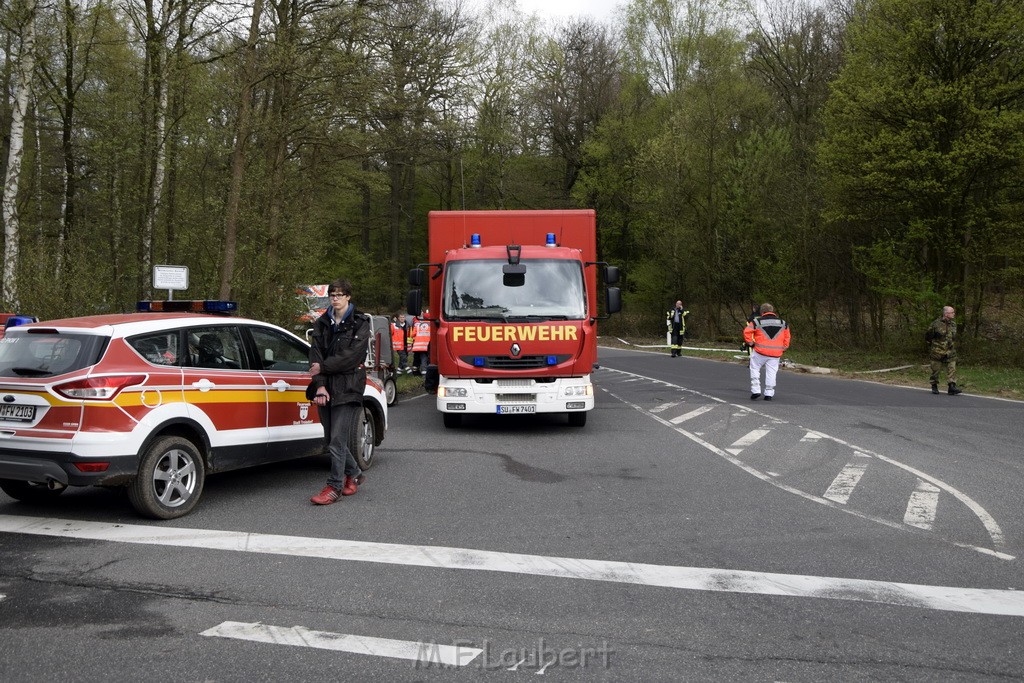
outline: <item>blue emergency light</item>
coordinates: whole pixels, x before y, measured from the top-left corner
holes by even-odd
[[[480,234],[476,233],[471,234],[471,239],[470,248],[477,248],[481,247],[481,241]]]
[[[557,364],[557,357],[553,355],[548,355],[546,358],[547,365],[551,366]]]
[[[228,315],[238,311],[238,302],[225,300],[157,300],[155,301],[139,301],[136,308],[138,312],[183,312]]]
[[[474,367],[485,367],[486,362],[484,357],[473,357],[473,363]]]
[[[557,247],[555,233],[546,233],[546,242],[545,247]]]

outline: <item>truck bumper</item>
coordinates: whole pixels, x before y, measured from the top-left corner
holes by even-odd
[[[493,378],[461,379],[449,378],[442,375],[439,382],[436,403],[438,410],[446,413],[505,414],[561,413],[590,411],[594,406],[594,391],[590,376],[567,378],[544,378],[540,380],[529,378]]]

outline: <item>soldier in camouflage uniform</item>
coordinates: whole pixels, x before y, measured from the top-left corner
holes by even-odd
[[[956,386],[956,351],[955,347],[957,328],[954,318],[956,310],[950,306],[944,306],[941,317],[931,324],[926,335],[926,340],[929,346],[929,353],[931,372],[931,390],[933,394],[939,394],[938,386],[939,374],[945,363],[948,383],[948,395],[956,395],[963,391]]]

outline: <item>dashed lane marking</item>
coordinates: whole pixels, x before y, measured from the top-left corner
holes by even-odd
[[[422,642],[389,639],[359,635],[335,633],[311,630],[300,626],[286,627],[252,623],[226,621],[201,633],[202,636],[216,637],[345,652],[365,655],[403,659],[426,663],[454,666],[466,666],[478,657],[484,650],[465,646],[453,646]]]
[[[650,409],[650,412],[655,413],[659,413],[676,406],[682,403],[682,401],[671,402],[665,403]]]
[[[747,447],[755,443],[771,431],[766,429],[758,429],[750,432],[736,441],[726,450],[734,455],[738,455]]]
[[[813,434],[850,449],[863,456],[873,458],[903,470],[951,495],[970,510],[984,527],[994,547],[990,548],[936,536],[929,530],[869,514],[783,483],[771,475],[747,464],[732,454],[703,439],[702,432],[690,432],[616,393],[604,387],[599,388],[624,404],[671,428],[711,452],[721,457],[750,474],[784,491],[847,513],[891,528],[914,533],[927,533],[932,537],[954,546],[971,550],[1006,560],[1015,560],[1015,556],[1006,552],[1007,545],[1004,533],[994,518],[980,505],[969,496],[952,486],[913,467],[868,449],[862,448],[839,438],[798,425],[793,426],[806,432],[803,441]],[[632,378],[637,377],[705,399],[711,403],[712,407],[723,406],[739,410],[771,420],[775,425],[789,425],[787,421],[758,412],[747,406],[729,403],[722,399],[661,380],[603,366],[601,371]]]
[[[702,406],[694,410],[669,420],[670,424],[679,424],[708,412],[714,408],[714,406],[709,406]]]
[[[850,462],[843,469],[836,477],[825,492],[823,497],[829,500],[845,505],[852,494],[854,489],[862,477],[867,467],[867,463],[861,462]]]
[[[911,494],[904,518],[904,523],[914,527],[929,530],[933,527],[936,515],[940,489],[925,481],[918,480],[916,490]]]
[[[1024,617],[1024,591],[927,585],[870,580],[708,568],[659,565],[641,563],[544,556],[471,549],[301,537],[217,530],[91,522],[74,520],[0,515],[0,532],[138,544],[192,548],[436,568],[494,572],[639,585],[677,589],[839,600],[957,612]]]

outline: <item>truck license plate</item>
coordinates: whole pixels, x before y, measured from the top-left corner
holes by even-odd
[[[497,405],[497,414],[509,414],[532,413],[536,412],[536,405]]]
[[[12,421],[27,422],[34,421],[36,406],[24,405],[0,404],[0,419]]]

